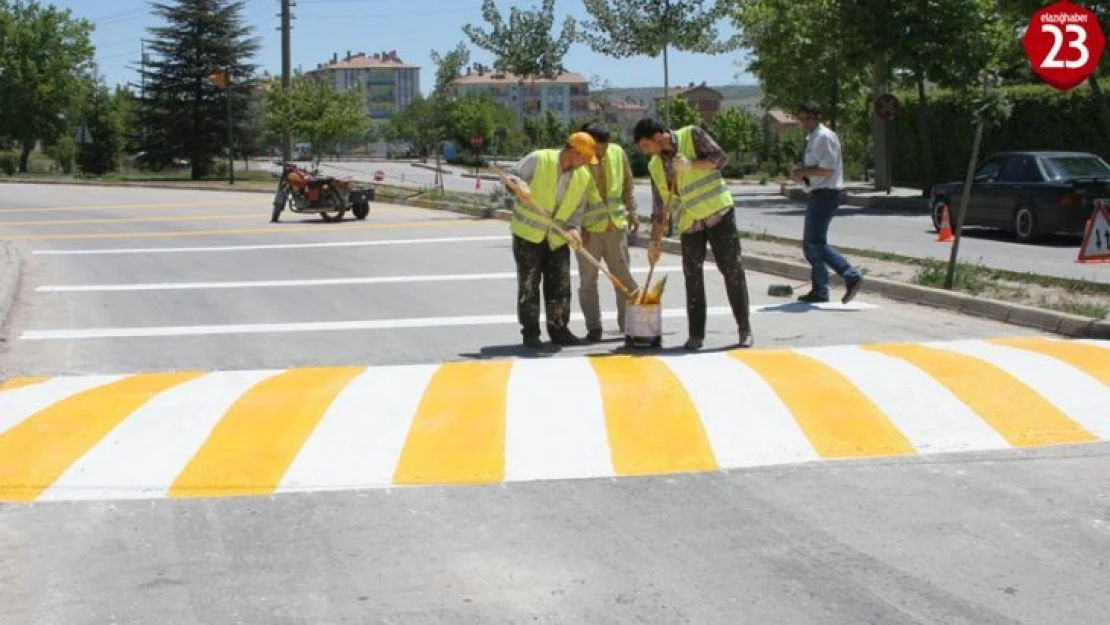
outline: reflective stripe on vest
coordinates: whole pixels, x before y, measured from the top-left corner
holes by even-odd
[[[679,233],[687,231],[695,222],[734,205],[734,201],[721,173],[717,170],[700,170],[692,168],[676,173],[679,200],[676,206],[671,207],[672,219],[677,216],[677,225]],[[672,195],[667,184],[665,171],[661,157],[655,155],[649,163],[649,172],[665,204],[670,204]],[[688,126],[674,132],[678,141],[677,153],[685,155],[691,162],[697,158],[692,135],[693,126]]]
[[[627,218],[622,197],[624,185],[624,151],[620,146],[611,143],[608,147],[605,158],[607,193],[607,198],[602,199],[595,189],[591,196],[584,219],[584,228],[591,232],[604,232],[608,226],[608,221],[612,220],[615,226],[623,231],[627,226]]]
[[[529,185],[533,201],[550,214],[555,204],[555,196],[559,175],[559,149],[542,149],[536,151],[536,163],[533,178]],[[566,244],[566,240],[551,229],[550,218],[516,201],[510,224],[512,234],[533,243],[541,243],[546,237],[551,249],[556,249]],[[573,216],[582,197],[588,191],[591,178],[589,172],[583,168],[579,168],[574,171],[554,218],[561,225],[566,223]]]

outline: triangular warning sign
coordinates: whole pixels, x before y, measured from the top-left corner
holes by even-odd
[[[1093,214],[1086,227],[1082,244],[1079,251],[1077,262],[1110,262],[1110,207],[1105,200],[1097,200]]]

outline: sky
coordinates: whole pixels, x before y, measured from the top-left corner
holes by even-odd
[[[435,67],[430,58],[430,50],[445,52],[464,40],[471,50],[471,61],[492,64],[492,57],[471,45],[462,30],[462,24],[486,25],[481,16],[482,0],[295,0],[292,39],[292,66],[308,70],[330,60],[333,54],[396,50],[404,62],[421,66],[421,91],[428,94],[433,84]],[[38,0],[72,10],[75,15],[89,19],[96,25],[93,35],[99,69],[109,85],[136,82],[141,38],[150,36],[147,29],[160,23],[149,14],[149,0]],[[567,69],[589,77],[599,75],[614,87],[638,87],[663,86],[662,58],[614,59],[595,53],[583,44],[574,44],[563,61]],[[719,56],[699,55],[672,51],[669,55],[670,85],[706,82],[711,85],[758,84],[755,78],[745,72],[741,64],[747,61],[742,52]],[[253,62],[276,76],[281,72],[280,0],[246,0],[242,18],[254,27],[263,44]],[[588,18],[581,0],[557,0],[557,26],[568,13],[580,21]],[[497,4],[506,19],[512,6],[525,9],[540,5],[539,0],[498,0]],[[730,23],[722,22],[718,28],[723,37],[735,32]]]

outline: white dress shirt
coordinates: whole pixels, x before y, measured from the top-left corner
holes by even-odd
[[[806,144],[803,162],[805,167],[817,167],[832,170],[831,174],[825,176],[810,174],[808,189],[834,189],[839,190],[843,188],[843,163],[841,147],[837,134],[822,123],[819,123],[812,133],[806,137]]]

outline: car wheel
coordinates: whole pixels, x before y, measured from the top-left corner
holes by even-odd
[[[941,197],[935,200],[932,210],[932,221],[935,230],[939,232],[941,226],[942,214],[944,210],[947,210],[949,223],[950,227],[953,227],[952,220],[952,211],[949,205],[947,198]]]
[[[1037,218],[1034,211],[1030,207],[1021,206],[1014,212],[1012,225],[1012,229],[1017,240],[1026,243],[1040,240],[1042,236]]]

